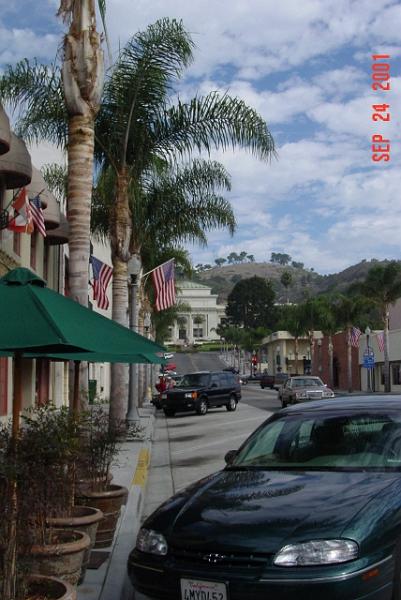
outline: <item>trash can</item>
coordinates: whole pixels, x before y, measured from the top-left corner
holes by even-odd
[[[89,379],[88,390],[89,400],[89,404],[93,404],[96,397],[97,391],[97,380],[93,379]]]

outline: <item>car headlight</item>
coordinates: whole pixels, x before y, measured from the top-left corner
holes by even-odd
[[[305,391],[300,392],[302,391],[298,392],[296,392],[296,398],[306,398],[308,397],[308,393]]]
[[[147,553],[158,555],[166,555],[168,550],[167,542],[162,534],[152,530],[141,528],[138,534],[136,544],[136,548],[141,551]]]
[[[357,543],[351,540],[341,539],[334,539],[332,540],[318,540],[284,546],[276,555],[273,562],[277,566],[289,567],[298,566],[309,566],[333,564],[342,563],[356,559],[358,555],[358,547]]]
[[[192,393],[185,393],[184,397],[187,398],[192,398]]]
[[[323,393],[323,397],[328,398],[334,397],[334,392],[332,391],[326,391],[324,392]]]

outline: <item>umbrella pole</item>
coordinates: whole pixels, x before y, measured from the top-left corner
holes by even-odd
[[[12,418],[12,435],[14,442],[17,439],[20,427],[20,416],[22,405],[22,353],[16,352],[14,356],[14,384],[13,395]]]
[[[79,361],[74,361],[74,377],[73,400],[73,407],[72,405],[73,412],[76,416],[79,412],[79,407],[80,409],[79,402],[79,392],[80,370],[80,362],[82,361],[77,360]]]

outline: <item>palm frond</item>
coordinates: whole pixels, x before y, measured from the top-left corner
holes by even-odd
[[[137,33],[122,50],[113,70],[105,85],[103,103],[97,119],[97,138],[99,142],[97,153],[99,159],[107,159],[108,153],[119,154],[120,164],[134,162],[128,159],[127,154],[134,156],[139,161],[145,147],[150,147],[148,140],[153,115],[164,101],[174,81],[180,77],[184,69],[191,62],[193,44],[189,35],[184,28],[182,22],[165,18],[151,25],[143,32]]]
[[[207,150],[208,154],[214,148],[225,150],[237,147],[245,148],[262,160],[267,160],[276,155],[274,141],[263,118],[253,109],[248,106],[241,99],[213,92],[204,97],[196,97],[188,103],[179,102],[167,110],[163,107],[158,114],[153,133],[155,144],[155,151],[173,158],[175,152],[184,157],[195,150],[199,152]]]
[[[10,106],[12,111],[17,114],[16,132],[27,140],[37,142],[41,140],[46,140],[56,144],[61,147],[65,147],[67,139],[67,127],[68,119],[64,101],[64,97],[61,78],[61,71],[57,65],[40,65],[35,61],[31,62],[25,58],[14,66],[8,65],[0,79],[0,100]]]

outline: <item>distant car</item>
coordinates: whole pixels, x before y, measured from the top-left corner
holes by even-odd
[[[172,353],[164,353],[164,358],[165,360],[169,360],[173,358],[174,356],[174,354]]]
[[[228,411],[236,411],[237,404],[241,397],[241,387],[239,381],[239,377],[232,373],[223,371],[213,372],[197,372],[184,375],[177,386],[167,391],[162,397],[161,402],[161,406],[166,416],[170,417],[174,416],[176,412],[191,411],[195,411],[200,415],[204,415],[208,412],[209,408],[225,406]]]
[[[401,591],[401,397],[381,395],[372,397],[352,397],[302,404],[277,412],[261,425],[239,448],[226,453],[226,467],[179,491],[148,517],[140,529],[135,547],[129,555],[128,572],[135,589],[151,598],[169,600],[400,600]]]
[[[262,373],[260,380],[260,386],[263,390],[266,387],[273,389],[274,385],[274,375],[265,373]]]
[[[289,404],[295,404],[295,403],[334,397],[334,392],[324,384],[320,377],[306,376],[296,376],[288,378],[285,383],[279,391],[279,398],[283,407],[285,407]]]

